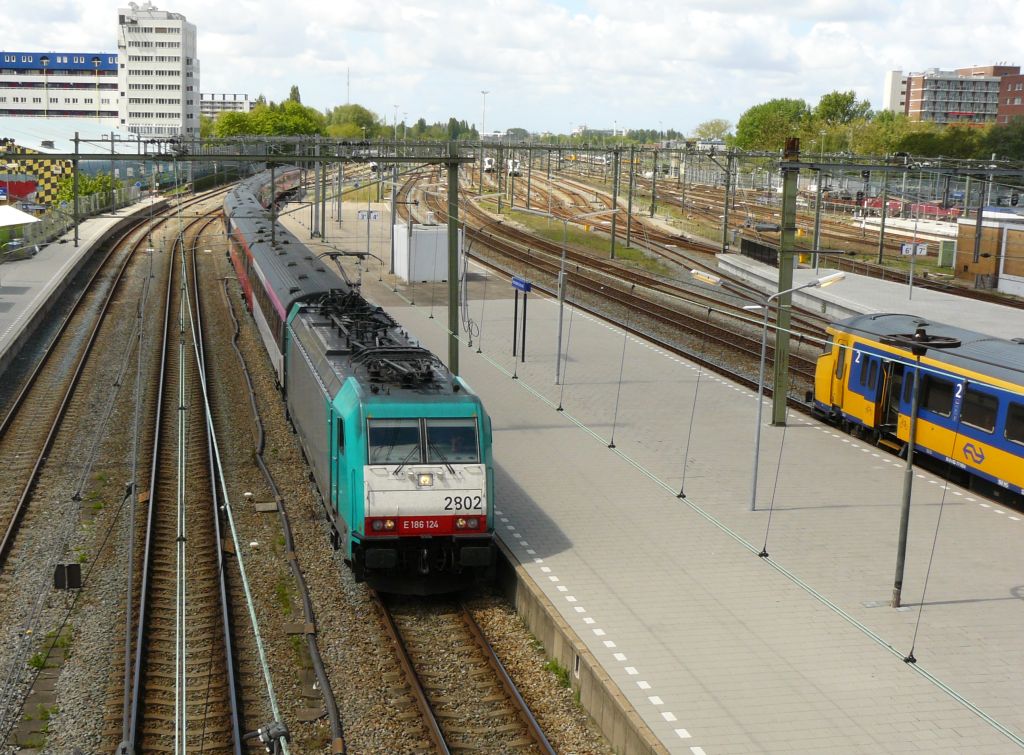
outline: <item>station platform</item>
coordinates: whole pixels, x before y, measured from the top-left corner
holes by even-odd
[[[923,318],[1007,339],[1024,337],[1024,314],[1021,310],[924,288],[847,273],[841,284],[823,289],[812,288],[793,293],[794,303],[837,319],[863,314],[896,312],[916,315]],[[778,269],[738,254],[717,254],[716,258],[720,269],[743,279],[768,294],[778,291]],[[794,269],[793,285],[798,286],[835,271],[823,266],[819,271],[809,268]]]
[[[103,216],[86,219],[79,224],[79,246],[75,247],[73,230],[45,245],[39,246],[39,252],[31,257],[0,264],[0,374],[15,359],[21,347],[32,335],[41,319],[59,298],[68,284],[97,246],[128,220],[139,215],[152,213],[166,201],[158,196]]]
[[[891,608],[903,473],[902,460],[802,416],[791,414],[787,426],[762,428],[756,511],[750,511],[755,394],[570,306],[565,307],[562,381],[554,383],[558,303],[536,293],[529,297],[526,362],[511,357],[514,297],[508,280],[472,267],[466,308],[475,337],[460,333],[460,374],[482,397],[493,421],[498,535],[588,653],[600,663],[636,723],[656,744],[644,751],[712,755],[727,753],[923,752],[1006,753],[1024,749],[1024,586],[1024,516],[918,470],[914,482],[902,609]],[[446,357],[446,284],[402,286],[370,269],[362,279],[365,295],[385,307],[427,347]]]
[[[1024,589],[1024,517],[923,472],[916,473],[902,610],[890,608],[904,464],[899,459],[803,417],[792,416],[788,428],[764,427],[761,442],[758,511],[749,511],[755,402],[751,392],[695,367],[591,317],[573,312],[563,387],[553,384],[557,305],[542,299],[529,309],[527,363],[512,363],[512,300],[488,298],[477,351],[465,344],[461,354],[462,375],[481,393],[494,422],[500,535],[669,752],[1006,752],[1024,744],[1024,645]],[[433,350],[444,355],[446,312],[418,298],[418,306],[386,306]],[[922,591],[933,541],[936,549],[927,594]],[[477,319],[484,301],[471,293],[469,311]],[[917,664],[903,662],[912,647]]]

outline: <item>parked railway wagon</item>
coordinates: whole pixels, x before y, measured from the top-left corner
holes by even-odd
[[[478,396],[432,353],[413,342],[387,313],[364,300],[356,287],[328,267],[295,236],[278,226],[275,246],[270,243],[270,218],[255,197],[269,184],[269,174],[261,174],[238,186],[225,200],[232,260],[283,392],[287,408],[326,511],[333,545],[341,549],[356,578],[386,591],[424,594],[458,589],[489,576],[494,566],[493,523],[494,488],[490,420]]]
[[[833,324],[828,328],[829,342],[817,362],[814,395],[814,409],[845,428],[872,441],[898,450],[908,442],[913,395],[913,377],[917,362],[911,351],[883,342],[891,336],[914,333],[922,327],[929,336],[943,336],[961,341],[957,348],[928,350],[921,358],[915,449],[959,469],[975,480],[982,480],[1019,495],[1024,495],[1024,339],[1006,340],[904,314],[859,315]]]
[[[521,174],[520,161],[517,159],[508,159],[506,162],[507,171],[507,175],[512,176],[520,176]]]
[[[492,157],[485,157],[483,161],[483,172],[488,173],[495,173],[495,159]]]

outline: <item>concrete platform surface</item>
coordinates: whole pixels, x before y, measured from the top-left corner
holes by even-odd
[[[915,474],[902,609],[890,608],[904,462],[805,417],[791,415],[788,427],[763,427],[756,511],[749,511],[756,398],[748,391],[572,308],[566,308],[563,384],[554,381],[558,308],[552,300],[531,294],[526,363],[511,358],[512,290],[507,280],[474,269],[465,315],[472,321],[472,346],[461,332],[460,373],[481,394],[494,422],[499,535],[670,753],[1013,752],[1024,748],[1024,516],[920,471]],[[447,357],[445,287],[397,288],[371,270],[363,279],[367,296],[383,304],[434,352]]]

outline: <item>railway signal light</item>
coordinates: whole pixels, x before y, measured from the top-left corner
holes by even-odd
[[[868,170],[864,170],[861,174],[864,181],[867,182],[870,180],[870,171]]]

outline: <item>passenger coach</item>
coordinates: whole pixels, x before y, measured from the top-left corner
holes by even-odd
[[[915,451],[921,451],[971,475],[1019,495],[1024,494],[1024,339],[1006,340],[902,314],[859,315],[830,325],[827,348],[817,361],[814,395],[815,409],[847,429],[876,443],[901,451],[909,439],[913,378],[916,361],[911,352],[882,342],[891,335],[912,334],[921,326],[930,335],[954,338],[962,342],[958,348],[928,351],[922,358]]]

